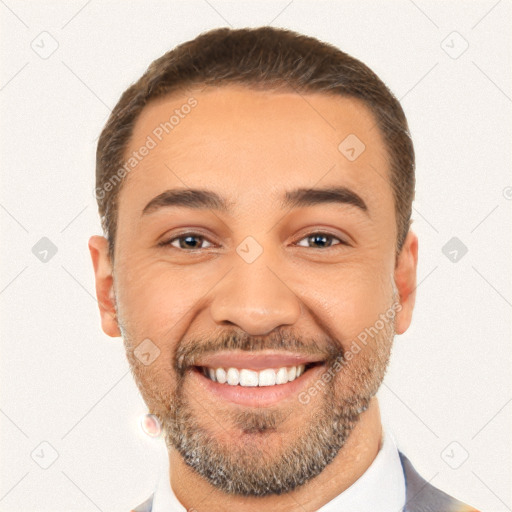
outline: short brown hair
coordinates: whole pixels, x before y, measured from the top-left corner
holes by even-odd
[[[236,84],[271,90],[287,87],[301,93],[321,92],[360,99],[372,111],[387,146],[397,225],[396,255],[400,252],[409,229],[415,184],[414,163],[414,150],[405,115],[398,100],[372,70],[363,63],[331,45],[293,31],[265,26],[251,29],[214,29],[178,46],[152,62],[144,74],[124,92],[112,112],[99,138],[96,159],[96,196],[103,229],[109,241],[110,256],[113,261],[118,212],[118,198],[123,180],[116,186],[112,186],[112,178],[123,166],[124,156],[137,119],[144,107],[152,100],[174,92],[197,86],[217,86]]]

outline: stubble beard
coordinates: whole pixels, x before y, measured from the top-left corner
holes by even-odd
[[[238,432],[245,442],[220,443],[211,429],[206,428],[197,407],[197,400],[192,401],[187,398],[184,387],[185,373],[177,379],[176,387],[171,391],[162,391],[162,383],[133,359],[133,347],[129,350],[126,330],[120,327],[127,350],[127,356],[137,385],[147,405],[159,418],[163,428],[165,442],[169,451],[173,448],[180,454],[186,464],[207,480],[215,488],[228,494],[243,496],[262,496],[286,494],[303,485],[321,473],[342,449],[363,412],[368,409],[371,399],[377,392],[383,380],[389,361],[391,346],[396,331],[393,319],[349,362],[342,355],[343,366],[307,406],[297,401],[295,410],[287,414],[280,407],[243,410],[234,413],[222,423]],[[298,426],[292,439],[287,439],[286,445],[278,450],[265,450],[266,441],[279,433],[279,428],[289,417],[293,416],[290,421],[296,420]],[[300,424],[302,407],[316,407],[316,413],[310,415],[312,421],[305,425]],[[248,344],[248,338],[232,335],[229,342],[238,348]],[[327,362],[326,370],[333,367],[335,354],[340,362],[339,347]],[[308,343],[297,341],[302,346]]]

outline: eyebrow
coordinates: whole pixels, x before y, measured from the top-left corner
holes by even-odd
[[[310,188],[301,188],[291,191],[286,192],[284,200],[281,204],[283,208],[292,207],[300,207],[311,206],[321,204],[348,204],[357,207],[368,215],[368,208],[364,200],[356,193],[349,188],[340,186],[341,187],[318,188],[314,189]]]
[[[204,210],[214,210],[224,213],[231,213],[233,206],[217,193],[206,189],[169,189],[149,201],[142,211],[142,215],[146,215],[166,207],[180,207]],[[300,188],[286,192],[280,203],[281,208],[297,208],[325,204],[347,204],[356,207],[368,215],[368,207],[362,198],[348,187],[340,187],[318,188]]]

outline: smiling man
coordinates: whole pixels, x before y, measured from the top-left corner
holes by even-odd
[[[112,337],[122,336],[133,375],[151,414],[159,418],[168,448],[169,469],[155,491],[136,511],[257,511],[458,512],[474,510],[425,482],[382,427],[376,394],[386,372],[394,335],[404,333],[410,325],[416,288],[417,238],[409,228],[414,188],[414,152],[403,111],[394,96],[367,66],[328,44],[288,31],[266,27],[242,30],[216,29],[174,49],[152,63],[145,74],[122,95],[101,135],[97,155],[97,199],[106,237],[94,236],[89,241],[103,330]]]

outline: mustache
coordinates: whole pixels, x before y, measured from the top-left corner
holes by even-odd
[[[199,358],[222,351],[246,351],[255,352],[267,350],[280,351],[288,351],[307,356],[314,356],[330,362],[343,357],[344,351],[341,344],[330,338],[326,337],[320,341],[315,338],[308,338],[283,330],[277,330],[266,336],[252,336],[242,331],[230,331],[224,332],[216,337],[203,335],[178,345],[174,355],[174,370],[179,375],[184,375],[187,369],[196,365]]]

